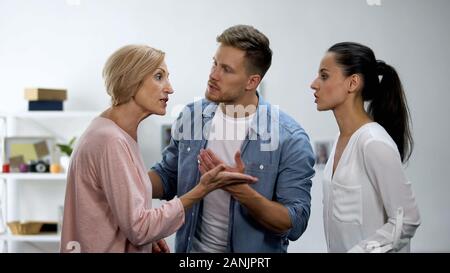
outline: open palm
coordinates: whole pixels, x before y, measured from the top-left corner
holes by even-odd
[[[231,166],[227,165],[213,153],[210,149],[205,149],[207,150],[201,150],[199,155],[198,156],[199,164],[199,168],[200,172],[202,175],[212,169],[221,164],[225,165],[225,170],[229,172],[232,172],[245,173],[245,165],[241,158],[241,156],[240,151],[237,151],[235,155],[235,166]]]

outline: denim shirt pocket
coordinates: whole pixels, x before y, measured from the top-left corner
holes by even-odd
[[[191,156],[195,156],[196,159],[198,154],[200,150],[202,147],[202,141],[200,140],[181,140],[179,143],[179,153],[190,157]]]
[[[277,172],[278,172],[276,165],[264,161],[258,162],[253,161],[247,163],[245,168],[246,170],[246,174],[259,178],[257,182],[251,185],[251,187],[270,200],[273,198]]]

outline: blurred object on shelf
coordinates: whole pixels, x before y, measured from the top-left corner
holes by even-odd
[[[4,163],[2,166],[2,172],[5,173],[9,173],[10,171],[10,165],[8,163]]]
[[[76,138],[77,137],[72,137],[72,138],[67,144],[57,143],[57,145],[61,152],[70,157],[73,151],[73,146],[75,142]]]
[[[21,173],[25,173],[28,172],[28,165],[24,163],[21,163],[19,166],[19,170]]]
[[[27,101],[28,99],[28,111],[63,111],[63,103],[67,98],[67,89],[35,88],[26,88],[24,96]]]
[[[56,233],[57,231],[57,227],[58,223],[56,222],[49,222],[29,221],[25,222],[15,221],[11,221],[13,222],[8,222],[7,224],[10,229],[12,234],[15,235],[33,235],[41,233]]]
[[[60,163],[62,168],[65,173],[66,171],[67,173],[70,162],[70,157],[73,151],[73,148],[75,143],[76,137],[72,137],[72,139],[66,144],[58,143],[56,144],[62,154],[60,158]]]
[[[38,88],[25,88],[25,99],[29,101],[40,101],[44,100],[51,101],[65,101],[67,98],[67,90],[65,89],[60,89]]]
[[[60,164],[56,163],[52,163],[54,164],[51,164],[50,168],[50,172],[53,173],[60,173],[62,172],[62,168]]]
[[[38,234],[40,231],[44,223],[42,222],[24,222],[14,221],[12,222],[8,222],[7,224],[11,231],[13,235],[25,235]]]
[[[50,172],[50,163],[46,161],[42,160],[37,160],[39,161],[31,161],[30,165],[29,166],[29,170],[30,172],[41,173],[46,173]]]
[[[49,172],[50,164],[52,162],[56,162],[57,159],[54,154],[55,148],[55,141],[53,137],[5,137],[4,142],[5,151],[4,158],[4,162],[9,162],[10,172],[14,173],[17,172],[24,172],[24,168],[20,169],[21,164],[28,164],[28,172]],[[37,164],[41,162],[45,164]]]
[[[31,111],[62,111],[63,109],[63,102],[61,101],[29,101],[29,105],[28,110]]]

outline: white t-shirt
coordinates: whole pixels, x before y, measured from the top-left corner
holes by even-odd
[[[222,189],[218,189],[209,193],[203,200],[203,210],[192,243],[192,248],[191,252],[221,253],[226,252],[228,243],[229,216],[230,206],[230,194]],[[236,152],[240,150],[243,142],[247,135],[249,126],[255,114],[252,114],[244,118],[235,118],[227,116],[223,113],[219,104],[216,113],[211,122],[211,129],[208,138],[207,148],[211,149],[224,163],[231,166],[235,165],[234,157]]]
[[[377,250],[370,247],[378,246],[382,249],[396,251],[409,252],[409,242],[420,222],[419,213],[411,186],[404,173],[399,153],[395,143],[385,129],[376,122],[371,122],[360,127],[351,137],[343,152],[333,175],[332,174],[336,142],[324,170],[324,194],[323,198],[324,210],[324,221],[325,233],[329,252],[369,252]],[[404,212],[399,216],[398,211],[399,207]]]

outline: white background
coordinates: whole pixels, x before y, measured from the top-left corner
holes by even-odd
[[[69,89],[69,98],[65,105],[65,110],[102,110],[108,106],[109,100],[104,90],[101,73],[105,61],[112,52],[125,44],[144,43],[165,51],[175,93],[170,98],[167,117],[149,117],[140,128],[140,143],[148,168],[160,157],[160,138],[159,125],[172,119],[170,114],[176,105],[188,103],[203,95],[216,44],[215,37],[228,27],[235,24],[252,24],[270,37],[274,53],[272,66],[265,78],[265,93],[268,100],[293,116],[308,132],[312,141],[333,139],[338,131],[331,112],[320,113],[316,111],[310,85],[315,76],[321,58],[328,47],[337,42],[350,40],[366,44],[374,49],[376,56],[397,68],[403,81],[412,115],[415,150],[406,171],[413,185],[423,220],[412,243],[412,250],[425,252],[450,251],[450,197],[450,182],[445,171],[449,162],[449,97],[448,78],[450,55],[449,50],[450,0],[382,0],[382,7],[371,7],[363,0],[302,0],[234,0],[222,1],[200,0],[179,1],[109,0],[83,0],[75,1],[53,0],[0,0],[0,112],[26,111],[27,105],[23,97],[23,89],[28,86],[61,87]],[[307,230],[301,238],[290,245],[289,252],[326,251],[323,234],[320,171],[313,181],[311,219]],[[168,241],[173,245],[173,236]]]

